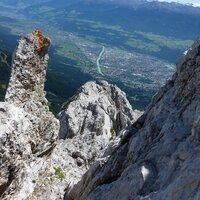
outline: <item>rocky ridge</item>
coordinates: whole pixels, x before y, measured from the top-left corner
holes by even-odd
[[[101,141],[107,143],[119,133],[123,129],[130,125],[142,114],[140,111],[134,110],[132,108],[126,97],[126,94],[117,87],[113,85],[109,84],[105,81],[101,81],[99,85],[94,82],[89,82],[82,86],[79,90],[75,96],[68,100],[63,107],[58,117],[61,123],[61,127],[59,137],[63,139],[68,138],[72,138],[77,135],[82,135],[90,133],[94,133],[96,135],[102,136],[101,140],[107,139],[108,141]]]
[[[38,30],[26,37],[22,38],[19,42],[13,55],[12,66],[12,70],[8,87],[5,98],[5,102],[7,102],[21,108],[28,113],[33,115],[36,119],[34,121],[34,126],[37,132],[37,136],[33,138],[32,142],[31,142],[33,150],[32,151],[40,153],[51,147],[57,138],[57,134],[55,130],[59,129],[58,128],[58,123],[57,121],[51,112],[49,112],[48,101],[45,97],[44,86],[45,81],[46,77],[46,71],[48,64],[48,48],[50,45],[50,39],[44,37],[38,38],[37,34]],[[44,42],[42,49],[39,44]]]
[[[139,118],[126,132],[122,141],[118,139],[111,143],[108,151],[96,162],[82,178],[80,182],[73,187],[68,189],[65,196],[65,200],[109,200],[146,199],[159,200],[164,199],[169,200],[173,199],[196,200],[200,199],[200,103],[200,45],[200,40],[199,38],[177,63],[177,71],[161,90],[156,94],[144,115]]]
[[[63,199],[68,200],[99,200],[104,199],[108,200],[147,199],[157,200],[165,199],[169,200],[174,199],[200,200],[200,124],[200,108],[199,104],[200,98],[200,38],[193,45],[177,63],[177,71],[167,83],[155,96],[145,113],[138,119],[141,113],[137,111],[132,111],[131,107],[126,98],[125,94],[116,87],[105,82],[98,84],[91,82],[85,84],[63,107],[59,115],[61,128],[59,130],[59,123],[48,108],[44,90],[44,86],[48,57],[48,48],[51,40],[42,36],[42,32],[36,31],[20,40],[13,57],[12,72],[9,85],[4,102],[0,102],[0,199],[5,200],[11,199],[20,200],[42,200],[46,199],[53,200]]]
[[[118,88],[103,81],[100,85],[93,82],[86,83],[78,92],[63,108],[59,116],[61,127],[59,132],[59,125],[58,121],[49,110],[44,90],[45,78],[48,60],[48,49],[50,45],[50,40],[42,35],[41,31],[37,30],[20,40],[13,55],[12,67],[12,71],[9,84],[5,98],[5,102],[0,102],[0,196],[2,200],[12,199],[21,200],[47,199],[51,200],[63,199],[66,187],[71,188],[80,180],[82,176],[96,160],[100,154],[104,154],[104,149],[108,143],[112,141],[116,136],[121,137],[124,128],[133,122],[142,114],[138,111],[133,111],[123,92]],[[104,127],[101,131],[101,126]]]
[[[104,151],[105,147],[117,136],[122,132],[126,126],[136,121],[136,120],[142,113],[136,110],[133,111],[131,106],[126,97],[125,93],[121,91],[118,87],[111,85],[104,81],[99,84],[93,82],[89,82],[82,86],[74,96],[66,102],[58,116],[60,122],[59,141],[52,153],[50,157],[51,159],[48,165],[52,167],[51,172],[44,174],[41,180],[35,189],[38,193],[34,196],[38,199],[63,199],[64,195],[64,190],[68,187],[70,188],[80,180],[82,176]],[[57,166],[63,176],[63,180],[55,179],[53,166]],[[48,181],[48,179],[51,179],[51,186],[46,187],[49,184],[40,184]],[[33,199],[32,195],[29,199]]]

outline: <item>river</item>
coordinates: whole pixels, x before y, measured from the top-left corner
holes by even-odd
[[[105,47],[103,46],[101,51],[96,61],[96,62],[98,69],[99,75],[100,73],[103,77],[104,75],[101,69],[100,62],[101,59],[105,51]]]

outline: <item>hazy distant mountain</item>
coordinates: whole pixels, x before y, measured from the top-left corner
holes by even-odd
[[[197,12],[195,9],[200,6],[198,3],[184,4],[186,3],[181,4],[178,0],[177,2],[175,1],[170,3],[157,0],[94,0],[96,1],[92,0],[37,0],[33,1],[21,0],[1,0],[0,3],[2,5],[8,5],[18,7],[18,6],[23,7],[41,4],[46,5],[53,5],[57,7],[62,5],[64,6],[76,3],[78,2],[93,3],[99,4],[100,3],[104,3],[116,5],[121,5],[134,7],[141,6],[150,6],[166,8],[170,9],[174,8],[176,10],[182,10],[189,9],[188,7],[192,7],[190,9],[190,11]]]
[[[122,1],[120,0],[95,0],[97,1],[89,0],[84,0],[82,1],[78,0],[74,1],[70,0],[66,1],[62,0],[52,1],[24,9],[24,13],[28,16],[36,17],[40,20],[47,21],[45,22],[51,21],[55,22],[60,29],[78,32],[82,31],[82,28],[76,30],[76,24],[73,20],[87,20],[86,26],[89,22],[88,20],[99,23],[110,25],[115,25],[119,26],[125,30],[131,32],[135,31],[150,32],[154,34],[162,35],[179,39],[190,39],[194,40],[200,33],[200,9],[176,3],[157,2],[159,1],[150,2],[143,0],[140,1],[136,0],[131,1],[127,0]],[[88,30],[87,34],[92,34]]]
[[[18,6],[23,7],[29,6],[42,3],[50,1],[51,0],[37,0],[33,1],[23,0],[1,0],[0,3],[2,5],[6,6],[6,5],[18,7]]]
[[[36,8],[38,6],[45,6],[50,7],[54,9],[61,8],[63,8],[70,5],[75,4],[79,2],[84,1],[86,2],[88,0],[43,0],[43,2],[39,3],[39,1],[35,1],[37,2],[37,4],[35,3]]]
[[[34,4],[46,2],[51,1],[49,0],[37,0],[33,1],[21,0],[2,0],[0,1],[6,4],[22,4],[20,3],[27,4]]]

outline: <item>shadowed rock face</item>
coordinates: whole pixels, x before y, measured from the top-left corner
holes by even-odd
[[[200,102],[200,38],[193,45],[177,63],[177,71],[161,90],[157,94],[153,99],[146,112],[135,124],[130,130],[127,130],[129,136],[124,142],[114,141],[109,148],[112,149],[111,154],[106,154],[94,164],[82,178],[80,182],[72,188],[68,188],[65,197],[66,200],[108,200],[146,199],[159,200],[164,199],[169,200],[174,199],[195,200],[200,199]],[[138,130],[134,127],[139,124],[141,128]]]

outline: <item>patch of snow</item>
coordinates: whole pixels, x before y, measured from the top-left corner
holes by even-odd
[[[143,179],[145,182],[150,172],[149,169],[148,169],[144,166],[141,167],[141,171],[143,178]]]
[[[149,2],[156,1],[161,2],[176,3],[177,3],[190,6],[200,8],[200,3],[198,3],[193,1],[193,2],[188,0],[188,1],[174,0],[146,0]]]
[[[200,9],[200,3],[192,3],[192,6],[195,7],[199,7]]]
[[[187,55],[188,51],[187,49],[186,51],[182,54]]]

